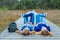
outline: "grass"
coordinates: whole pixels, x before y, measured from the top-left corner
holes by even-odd
[[[19,15],[15,15],[15,13],[13,16],[11,12],[11,14],[6,11],[4,12],[5,11],[0,11],[0,33],[5,29],[6,29],[11,21],[12,19],[12,21],[16,21],[20,16]]]
[[[0,10],[0,33],[5,29],[7,28],[11,20],[14,21],[16,21],[19,17],[20,19],[20,14],[25,13],[29,10],[5,10],[7,11],[3,10]],[[60,26],[60,10],[36,10],[36,12],[40,13],[47,12],[47,19],[53,22],[57,25]]]

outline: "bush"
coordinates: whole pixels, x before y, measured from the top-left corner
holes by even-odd
[[[15,0],[0,0],[0,6],[1,4],[0,10],[1,8],[4,9],[19,9],[23,10],[28,9],[60,9],[60,0],[19,0],[21,1]],[[3,5],[4,5],[4,6],[3,7]]]

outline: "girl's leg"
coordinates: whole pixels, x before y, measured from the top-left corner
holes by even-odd
[[[47,16],[44,14],[40,14],[36,15],[36,24],[40,22],[42,22],[46,23],[45,19],[43,19]]]
[[[28,22],[28,17],[32,14],[24,14],[23,18],[24,16],[24,24]]]
[[[28,17],[24,17],[24,24],[28,22]]]
[[[34,23],[34,13],[31,13],[30,17],[30,21],[33,25]]]
[[[36,15],[36,23],[37,25],[40,21],[40,15],[38,15],[40,14]]]
[[[30,17],[30,21],[33,25],[34,23],[34,14],[32,13],[28,13],[30,14],[26,14],[22,17],[24,17],[24,24],[28,22],[28,17]]]
[[[46,23],[45,16],[46,18],[46,13],[40,15],[41,17],[41,22]]]

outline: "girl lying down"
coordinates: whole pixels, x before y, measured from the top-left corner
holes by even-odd
[[[24,35],[30,35],[34,34],[38,35],[51,36],[52,36],[52,33],[49,31],[51,31],[50,27],[45,24],[41,23],[40,22],[37,26],[33,26],[29,21],[28,23],[24,24],[20,30],[16,30],[16,33]]]
[[[27,23],[23,25],[20,29],[21,30],[17,30],[16,33],[24,35],[29,35],[34,34],[34,25],[33,27],[32,23],[28,22]]]
[[[39,23],[36,27],[34,27],[35,34],[37,34],[47,36],[52,36],[52,33],[49,31],[51,31],[50,27],[43,23]]]

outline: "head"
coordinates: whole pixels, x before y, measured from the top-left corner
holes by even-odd
[[[23,35],[29,35],[29,31],[30,30],[26,29],[23,31]]]
[[[48,36],[49,35],[48,30],[45,29],[41,31],[41,34],[45,36]]]

